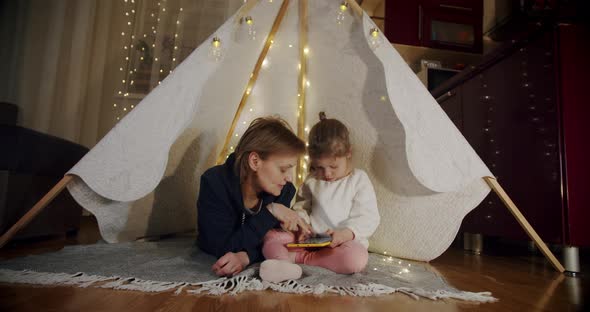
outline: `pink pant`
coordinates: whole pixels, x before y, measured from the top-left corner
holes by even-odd
[[[341,274],[350,274],[358,272],[364,269],[368,261],[368,253],[366,248],[361,244],[355,241],[348,241],[335,248],[326,247],[322,248],[286,248],[286,244],[294,242],[295,238],[293,233],[279,230],[271,230],[264,237],[264,243],[262,251],[265,258],[268,259],[289,260],[289,252],[296,252],[295,263],[318,266],[328,269]]]

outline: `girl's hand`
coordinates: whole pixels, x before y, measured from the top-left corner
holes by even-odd
[[[224,255],[225,256],[220,257],[212,267],[212,269],[216,275],[221,276],[233,276],[238,273],[242,271],[249,263],[249,258],[246,252],[242,251],[237,253],[229,252]]]
[[[294,233],[298,231],[302,234],[307,235],[311,235],[311,230],[310,226],[306,223],[304,219],[300,217],[298,213],[288,208],[281,204],[277,203],[272,203],[267,206],[267,208],[275,218],[281,222],[281,226],[283,229]]]
[[[307,233],[303,231],[300,230],[295,233],[294,233],[296,238],[296,242],[300,242],[304,241],[309,238],[314,234],[312,233]]]
[[[339,229],[335,230],[329,229],[329,230],[325,232],[332,237],[332,241],[330,245],[331,249],[338,246],[345,242],[350,241],[354,239],[354,234],[350,229],[346,228],[344,229]]]

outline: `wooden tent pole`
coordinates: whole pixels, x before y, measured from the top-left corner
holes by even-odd
[[[17,232],[31,222],[33,218],[39,214],[56,196],[60,194],[62,190],[66,187],[68,183],[72,181],[73,177],[72,175],[66,175],[24,215],[5,233],[0,237],[0,248],[1,248],[16,235]]]
[[[563,273],[565,270],[561,263],[556,258],[546,245],[516,206],[495,178],[491,177],[484,177],[483,179],[500,198],[505,205],[515,218],[520,225],[539,248],[544,255],[558,272]]]
[[[361,17],[363,16],[364,11],[356,1],[357,0],[346,0],[346,1],[349,5],[355,12],[357,14]]]
[[[308,36],[308,4],[307,0],[299,0],[299,59],[300,61],[299,66],[298,85],[297,114],[298,118],[297,123],[297,135],[301,140],[306,141],[305,125],[306,111],[306,93],[307,71]],[[302,184],[306,173],[305,159],[301,156],[297,163],[296,172],[295,184],[297,188]]]
[[[240,102],[236,111],[230,127],[225,139],[223,147],[218,156],[216,163],[221,164],[225,161],[228,150],[228,146],[242,111],[258,77],[263,62],[273,41],[275,35],[282,21],[289,3],[289,0],[284,0],[275,19],[264,46],[255,65],[254,69],[247,84]]]

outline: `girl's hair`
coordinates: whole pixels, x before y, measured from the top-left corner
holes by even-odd
[[[309,134],[308,150],[310,158],[331,157],[342,157],[347,155],[351,150],[351,145],[349,137],[349,132],[346,126],[341,122],[335,119],[328,119],[324,112],[320,112],[319,115],[320,121],[313,126]]]
[[[292,132],[291,128],[286,121],[279,117],[261,117],[253,120],[241,138],[235,150],[235,156],[236,158],[234,168],[235,172],[239,175],[242,182],[250,172],[250,168],[248,162],[248,155],[252,152],[256,152],[263,160],[271,155],[276,154],[287,154],[300,155],[305,152],[305,143]]]

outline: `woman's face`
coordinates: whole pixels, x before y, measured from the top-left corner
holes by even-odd
[[[269,155],[266,159],[258,158],[254,166],[251,162],[251,167],[253,170],[254,177],[255,189],[260,189],[275,196],[279,196],[286,183],[292,181],[293,169],[297,163],[298,158],[297,155],[283,154]]]

